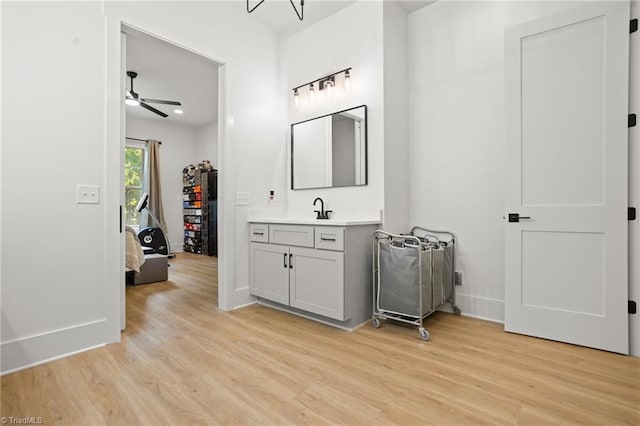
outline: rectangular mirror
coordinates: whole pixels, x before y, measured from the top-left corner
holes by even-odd
[[[297,123],[291,124],[291,189],[302,189],[367,185],[367,110],[366,105],[357,107]]]

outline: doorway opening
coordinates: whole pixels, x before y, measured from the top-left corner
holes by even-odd
[[[125,329],[129,302],[135,315],[140,315],[140,308],[153,310],[154,299],[162,307],[162,292],[180,290],[190,295],[198,294],[197,299],[207,307],[218,307],[218,207],[219,139],[219,73],[220,63],[123,23],[121,29],[123,96],[125,103],[122,124],[125,140],[121,155],[123,160],[121,194],[125,231],[125,267],[133,260],[126,284],[123,288],[121,329]],[[143,263],[136,265],[133,253],[141,250]],[[140,247],[130,248],[131,233],[137,237]],[[188,297],[181,300],[189,304]]]

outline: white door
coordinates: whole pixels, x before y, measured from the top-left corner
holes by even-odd
[[[344,253],[340,252],[291,247],[292,258],[290,280],[290,305],[294,307],[328,317],[340,320],[345,320],[344,313]]]
[[[283,246],[260,243],[250,243],[250,294],[287,305],[289,304],[289,251],[287,246]]]
[[[506,71],[507,177],[506,213],[515,213],[528,218],[506,223],[505,330],[627,354],[628,350],[627,154],[629,4],[625,2],[603,2],[579,6],[569,11],[507,29],[505,36]]]

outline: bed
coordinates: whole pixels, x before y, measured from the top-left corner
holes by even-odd
[[[163,254],[153,253],[145,254],[136,231],[131,227],[127,225],[125,229],[126,248],[125,267],[126,284],[130,285],[134,285],[165,281],[168,279],[168,256]]]
[[[133,228],[126,224],[125,231],[126,256],[125,259],[125,271],[127,272],[132,271],[137,274],[140,273],[140,270],[145,261],[144,253],[136,232]]]

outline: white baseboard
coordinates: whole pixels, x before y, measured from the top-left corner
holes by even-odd
[[[256,303],[257,301],[256,297],[250,294],[249,287],[248,286],[240,288],[234,288],[232,296],[232,304],[229,310],[233,310],[252,304]]]
[[[350,328],[334,324],[328,321],[325,321],[316,317],[310,316],[312,315],[307,315],[301,312],[292,311],[270,303],[267,300],[259,299],[258,304],[264,306],[294,315],[313,321],[346,331],[352,332],[357,328],[368,322],[368,320],[364,323],[360,324],[353,328]]]
[[[106,318],[90,322],[19,339],[3,342],[0,346],[0,350],[2,354],[0,370],[0,375],[4,375],[78,353],[100,347],[105,345],[105,339],[107,322]]]
[[[176,253],[180,253],[184,251],[183,248],[183,242],[181,241],[179,242],[169,242],[170,246],[172,252]]]
[[[456,293],[456,304],[460,309],[462,315],[489,321],[500,323],[504,323],[504,301],[499,299]]]
[[[234,305],[233,310],[241,309],[242,308],[253,305],[258,303],[258,300],[256,299],[252,301],[241,305],[235,306]]]

